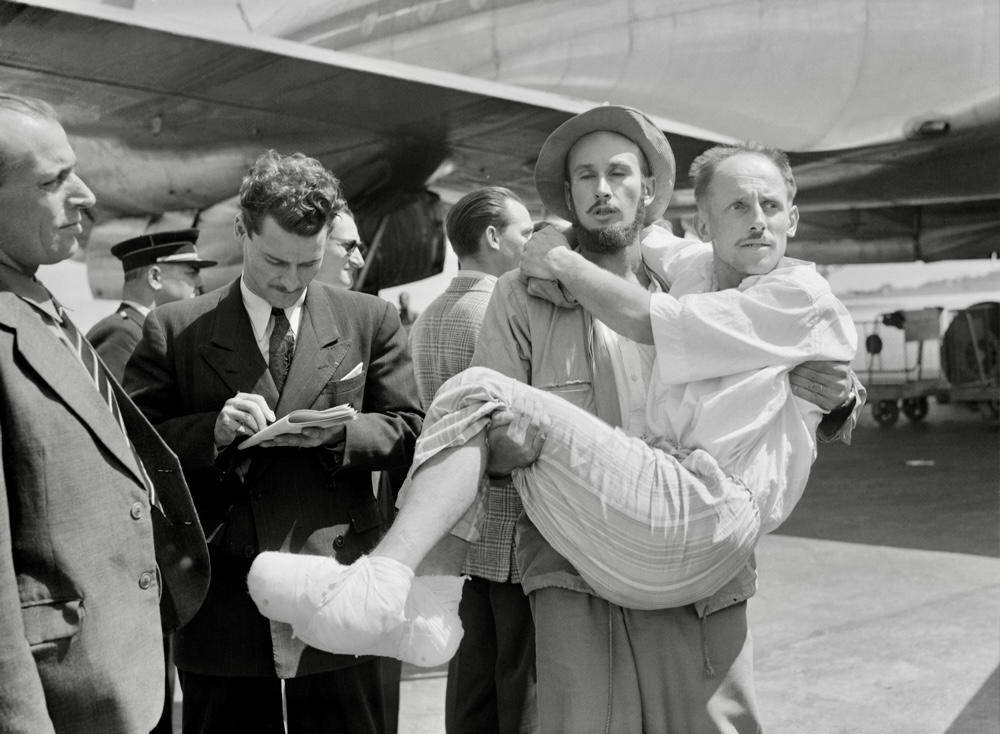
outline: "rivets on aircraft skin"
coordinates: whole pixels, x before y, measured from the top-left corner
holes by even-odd
[[[378,15],[376,11],[371,11],[364,17],[360,25],[360,29],[363,37],[367,38],[371,36],[375,30],[378,23]]]
[[[437,4],[436,0],[430,0],[421,4],[417,8],[417,16],[419,21],[425,24],[431,20],[436,10]]]

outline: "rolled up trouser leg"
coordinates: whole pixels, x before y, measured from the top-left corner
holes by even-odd
[[[511,407],[517,398],[539,401],[552,421],[538,461],[513,476],[527,513],[549,543],[564,556],[599,595],[625,608],[651,609],[685,605],[711,595],[734,577],[751,556],[760,532],[759,512],[751,492],[740,480],[728,477],[705,451],[673,453],[653,448],[553,394],[532,388],[486,368],[471,368],[444,383],[429,410],[415,452],[415,466],[446,446],[458,445],[485,427],[493,410]]]

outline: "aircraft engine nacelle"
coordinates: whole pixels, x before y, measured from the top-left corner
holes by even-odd
[[[383,289],[427,278],[443,271],[446,243],[442,205],[439,196],[425,189],[397,195],[355,212],[362,238],[366,244],[365,265],[356,278],[354,289],[374,294]]]

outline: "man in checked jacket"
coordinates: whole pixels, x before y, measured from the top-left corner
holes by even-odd
[[[451,734],[462,732],[516,732],[537,729],[537,710],[535,705],[534,632],[529,603],[522,589],[514,554],[514,529],[523,506],[508,477],[503,477],[491,487],[480,541],[472,545],[462,571],[471,577],[464,587],[459,613],[466,634],[449,667],[446,700],[446,730]],[[447,234],[462,268],[443,293],[421,314],[410,331],[409,342],[422,405],[426,408],[443,382],[469,366],[494,287],[500,275],[517,267],[525,243],[533,231],[528,211],[514,193],[502,187],[488,187],[468,193],[454,205],[447,216]]]

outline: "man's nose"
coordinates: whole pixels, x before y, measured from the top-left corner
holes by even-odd
[[[279,282],[282,288],[288,291],[292,291],[297,290],[300,286],[300,281],[297,269],[294,267],[290,267],[281,271],[279,278]]]
[[[759,204],[755,203],[752,206],[753,219],[749,227],[754,230],[763,230],[766,225],[766,219],[762,208]]]
[[[364,266],[365,261],[360,247],[353,249],[350,255],[349,261],[354,268],[360,268]]]
[[[73,208],[86,209],[96,205],[96,197],[89,188],[76,173],[73,173],[71,183],[73,188],[69,198],[70,203]]]

